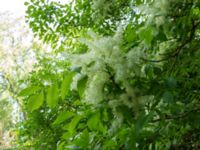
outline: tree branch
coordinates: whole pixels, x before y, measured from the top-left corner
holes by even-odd
[[[165,54],[169,56],[162,58],[164,59],[156,60],[151,60],[144,58],[140,58],[144,61],[150,62],[157,63],[169,60],[169,58],[173,58],[178,56],[181,51],[186,45],[192,41],[195,35],[196,29],[200,24],[200,20],[196,21],[196,24],[194,19],[193,21],[192,19],[192,26],[189,37],[187,37],[189,38],[184,41],[186,42],[184,42],[179,46],[175,49],[176,50],[172,52],[167,54]]]
[[[176,116],[174,116],[166,114],[165,117],[152,120],[153,124],[155,122],[158,122],[164,120],[170,120],[181,119],[188,116],[190,113],[195,112],[199,112],[200,110],[200,108],[196,108],[194,109],[193,109],[189,111],[184,112]]]

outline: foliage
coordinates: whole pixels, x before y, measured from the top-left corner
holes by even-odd
[[[28,75],[33,69],[34,64],[37,62],[36,58],[38,54],[43,54],[39,51],[42,49],[42,46],[39,46],[39,43],[37,39],[33,39],[33,35],[32,35],[23,18],[17,18],[8,13],[0,13],[0,22],[1,20],[0,27],[0,149],[6,149],[11,146],[11,141],[13,138],[13,128],[18,121],[22,118],[21,106],[22,108],[21,99],[17,95],[22,87],[25,87],[24,82]],[[23,85],[21,81],[23,78]]]
[[[67,4],[46,1],[33,0],[25,3],[27,7],[27,20],[34,33],[40,37],[44,42],[51,44],[55,51],[51,56],[44,56],[39,59],[39,64],[26,82],[27,87],[18,94],[24,99],[23,104],[26,117],[19,125],[19,149],[55,149],[59,150],[80,149],[101,149],[105,150],[128,149],[199,149],[199,115],[200,117],[199,92],[200,74],[199,69],[200,59],[199,46],[200,2],[196,0],[191,1],[185,0],[129,0],[95,0],[91,1],[85,0],[73,0]]]
[[[9,139],[5,135],[10,132],[14,122],[18,120],[17,110],[16,105],[17,101],[13,101],[17,93],[17,86],[19,85],[18,81],[19,81],[21,77],[25,75],[25,73],[24,69],[28,69],[25,71],[29,72],[30,69],[31,71],[31,67],[30,58],[28,62],[27,59],[27,54],[30,55],[30,51],[26,50],[30,47],[27,45],[21,46],[20,44],[25,41],[24,40],[28,30],[24,30],[25,26],[23,26],[23,31],[21,26],[18,24],[23,25],[22,22],[23,21],[19,18],[13,18],[7,13],[0,13],[0,21],[1,19],[0,28],[0,104],[1,108],[0,113],[0,145],[3,146],[7,145],[9,147],[11,143],[9,143]],[[15,106],[16,110],[14,112],[13,109]],[[28,41],[27,36],[26,39]],[[17,32],[14,31],[17,30]]]

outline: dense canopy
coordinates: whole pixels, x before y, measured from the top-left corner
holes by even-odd
[[[200,149],[200,48],[200,0],[69,0],[64,4],[48,0],[31,0],[24,3],[27,7],[26,20],[36,37],[40,38],[43,42],[50,45],[52,49],[50,53],[37,56],[37,62],[32,71],[18,82],[20,90],[16,95],[19,101],[23,116],[16,129],[17,137],[15,143],[17,149],[56,150],[111,150],[176,149]]]

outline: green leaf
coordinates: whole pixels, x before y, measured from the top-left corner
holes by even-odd
[[[147,64],[147,65],[144,66],[144,71],[147,77],[152,78],[153,78],[154,72],[153,71],[153,67],[152,66]]]
[[[164,102],[170,103],[173,102],[173,95],[170,91],[166,91],[163,95],[163,98]]]
[[[71,133],[74,133],[74,130],[81,119],[83,117],[79,115],[77,116],[75,116],[70,123],[68,127],[68,131]]]
[[[89,136],[88,130],[84,130],[78,139],[75,140],[75,144],[80,147],[84,149],[88,149],[87,148],[89,144],[89,139],[90,141]]]
[[[62,100],[64,100],[66,95],[67,95],[70,89],[70,84],[71,86],[72,79],[74,75],[74,73],[72,72],[68,74],[64,79],[61,86],[61,96]]]
[[[81,150],[81,148],[75,145],[67,145],[69,146],[65,146],[65,150]]]
[[[159,67],[155,67],[154,65],[153,69],[153,73],[156,75],[160,75],[162,71]]]
[[[109,121],[108,113],[106,109],[104,109],[103,112],[103,121],[107,122],[108,121]]]
[[[63,112],[61,112],[53,123],[53,125],[57,125],[65,121],[75,115],[74,114],[73,112],[65,111]]]
[[[147,118],[146,117],[144,113],[140,114],[140,115],[137,120],[135,126],[135,135],[138,136],[143,127],[145,123]]]
[[[175,77],[169,77],[167,80],[167,84],[169,88],[175,88],[177,85],[177,83],[175,79],[173,78]]]
[[[90,117],[88,121],[87,122],[87,126],[88,126],[90,130],[96,130],[98,128],[98,124],[100,117],[100,113],[98,112],[96,113]]]
[[[57,145],[57,150],[63,150],[63,146],[65,145],[65,142],[59,142],[58,147]]]
[[[47,105],[51,108],[53,108],[57,105],[59,98],[58,84],[57,83],[48,88],[47,93],[47,97],[46,102],[47,100]]]
[[[44,101],[44,95],[42,90],[40,93],[32,96],[28,101],[27,106],[28,110],[33,111],[39,108],[40,108]]]
[[[153,40],[153,35],[154,35],[153,31],[154,31],[152,27],[144,27],[140,29],[139,34],[139,38],[144,41],[147,46],[149,46],[150,45],[152,40]]]
[[[66,139],[68,139],[72,136],[71,133],[67,131],[68,132],[66,132],[62,135],[62,139],[68,140]]]
[[[100,131],[104,133],[106,129],[105,128],[102,123],[100,119],[100,112],[97,112],[91,116],[87,122],[87,125],[90,130],[99,131]]]
[[[27,6],[30,4],[28,2],[24,2],[24,5]]]
[[[88,78],[86,77],[85,77],[80,80],[78,82],[77,86],[79,95],[81,96],[79,97],[82,97],[85,90]]]
[[[118,149],[117,146],[118,145],[116,141],[112,139],[108,139],[108,141],[107,139],[103,145],[102,150],[114,150]]]
[[[134,40],[135,40],[137,36],[136,37],[136,32],[134,28],[130,25],[128,25],[126,29],[126,37],[125,37],[127,41],[127,42],[131,43],[129,42],[134,42]]]
[[[22,90],[21,91],[18,95],[19,96],[28,96],[33,94],[40,90],[42,88],[39,86],[31,86],[29,87],[28,87]]]

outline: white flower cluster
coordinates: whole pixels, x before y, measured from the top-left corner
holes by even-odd
[[[86,102],[91,103],[97,103],[103,100],[104,96],[103,92],[104,84],[108,81],[109,75],[105,72],[98,71],[95,75],[90,77],[92,79],[90,80],[89,81],[88,86],[85,93],[85,98]]]
[[[71,90],[77,90],[77,87],[78,81],[82,79],[83,77],[83,75],[79,73],[77,74],[76,75],[73,79],[73,81],[71,85]]]
[[[166,24],[166,17],[165,15],[169,12],[168,8],[170,8],[169,6],[171,2],[171,0],[156,0],[152,1],[152,4],[148,5],[145,4],[140,6],[138,10],[139,13],[144,14],[148,17],[147,18],[145,17],[142,19],[146,18],[147,20],[147,24],[150,23],[150,25],[153,21],[157,26],[157,27],[162,26],[160,25]]]
[[[128,100],[127,100],[130,96],[130,88],[128,79],[131,75],[135,74],[139,71],[137,64],[140,60],[139,60],[142,53],[139,49],[133,49],[128,52],[126,52],[121,49],[122,37],[122,32],[124,31],[120,27],[113,37],[100,37],[93,32],[89,32],[90,39],[82,39],[82,42],[86,44],[89,48],[89,52],[82,54],[68,56],[74,66],[72,67],[81,67],[81,75],[88,75],[88,81],[87,86],[85,92],[85,101],[88,103],[99,103],[105,98],[104,93],[104,87],[105,83],[109,82],[111,74],[114,76],[114,82],[121,85],[127,92],[124,96],[124,94],[118,97],[119,101],[122,101],[119,99],[124,99],[124,104],[128,106]],[[76,89],[76,85],[78,81],[80,74],[74,77],[74,81],[72,84],[75,90]]]
[[[135,76],[139,76],[143,75],[142,72],[141,58],[144,55],[142,46],[137,47],[130,50],[128,52],[123,49],[122,44],[123,40],[122,38],[123,32],[123,28],[120,27],[114,36],[105,37],[101,37],[93,32],[88,33],[89,37],[80,41],[87,45],[89,50],[83,54],[78,54],[68,55],[68,58],[72,65],[72,68],[81,68],[80,73],[74,76],[72,85],[71,86],[72,89],[77,89],[77,85],[79,81],[83,77],[87,76],[88,78],[86,87],[84,92],[83,99],[87,104],[98,104],[104,100],[108,102],[108,105],[112,110],[113,115],[115,119],[112,123],[109,133],[110,134],[114,133],[122,124],[124,119],[123,116],[123,112],[119,111],[117,107],[125,106],[133,110],[137,116],[140,109],[148,98],[142,96],[142,95],[138,89],[130,85],[130,80]],[[124,92],[120,93],[109,92],[110,89],[105,86],[107,84],[113,84],[114,89],[115,84],[119,85]]]

